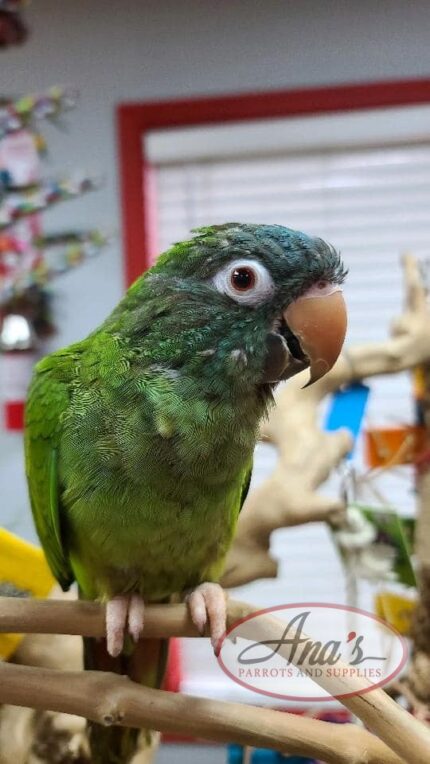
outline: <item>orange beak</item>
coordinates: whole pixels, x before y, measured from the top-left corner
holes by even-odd
[[[341,351],[345,337],[347,325],[346,305],[340,287],[333,284],[328,284],[323,286],[315,286],[310,289],[287,308],[283,314],[285,321],[299,341],[302,349],[309,359],[310,363],[310,379],[306,386],[310,385],[325,375],[334,365]]]

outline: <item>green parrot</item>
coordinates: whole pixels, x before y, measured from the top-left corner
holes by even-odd
[[[173,245],[136,281],[103,324],[83,340],[47,356],[37,364],[27,399],[25,437],[26,469],[34,521],[50,567],[64,591],[76,580],[81,598],[106,602],[106,640],[87,640],[84,649],[86,667],[120,671],[145,684],[159,685],[167,654],[161,641],[141,640],[145,602],[167,602],[174,593],[186,596],[192,620],[202,632],[208,624],[215,649],[225,630],[226,609],[224,592],[218,583],[250,480],[253,456],[260,421],[273,401],[272,392],[277,383],[309,367],[311,383],[331,369],[342,347],[346,328],[346,311],[340,287],[346,274],[337,251],[323,241],[281,226],[232,223],[198,229],[192,239]],[[93,760],[105,764],[130,760],[138,731],[92,725],[90,732]]]

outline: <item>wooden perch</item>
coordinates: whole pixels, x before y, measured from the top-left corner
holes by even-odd
[[[262,438],[277,447],[278,460],[275,470],[261,486],[251,491],[241,512],[233,545],[227,557],[222,584],[227,588],[237,586],[259,578],[277,577],[277,563],[269,554],[271,532],[277,529],[317,521],[329,521],[334,524],[340,523],[344,515],[344,506],[341,499],[319,495],[317,489],[351,449],[352,438],[346,430],[330,433],[323,432],[320,428],[318,418],[318,406],[324,393],[316,395],[312,388],[302,389],[305,379],[293,379],[281,389],[276,399],[276,406],[262,430]]]
[[[402,259],[403,272],[405,287],[405,312],[393,322],[390,340],[383,342],[352,347],[337,369],[333,370],[334,374],[344,378],[341,382],[382,374],[390,374],[412,369],[430,361],[430,336],[429,325],[430,315],[420,273],[418,261],[411,254],[406,254]],[[346,361],[350,367],[349,371],[343,368]]]
[[[81,716],[105,725],[117,724],[125,726],[158,730],[169,733],[178,733],[225,743],[234,741],[241,744],[275,749],[285,753],[322,758],[329,764],[401,764],[401,760],[380,741],[365,730],[353,725],[337,725],[291,714],[237,704],[221,702],[141,687],[126,677],[104,672],[57,672],[53,670],[4,664],[0,664],[0,701],[15,705],[29,705],[40,710],[52,710]]]
[[[414,649],[407,677],[403,678],[400,688],[417,717],[427,721],[430,717],[430,454],[429,450],[430,444],[430,308],[428,300],[428,291],[416,260],[409,255],[406,259],[407,309],[404,318],[396,324],[397,331],[402,338],[414,337],[414,344],[409,353],[415,365],[417,356],[420,366],[421,382],[422,386],[420,400],[421,413],[426,431],[426,443],[417,464],[417,514],[415,534],[415,554],[419,599],[414,619],[412,633]]]
[[[218,740],[239,742],[321,757],[327,762],[399,764],[402,759],[410,764],[428,764],[430,753],[430,730],[412,717],[378,688],[346,698],[342,702],[367,725],[386,745],[381,748],[382,743],[361,730],[330,726],[331,731],[320,739],[321,723],[308,719],[306,730],[297,723],[297,717],[266,710],[172,695],[139,687],[124,678],[90,672],[60,672],[8,665],[0,663],[0,702],[73,713],[106,723],[118,723],[128,726],[148,727],[163,731],[178,731]],[[13,598],[0,598],[0,631],[14,631],[48,633],[79,633],[86,636],[104,636],[104,606],[94,603],[54,601],[17,600]],[[185,605],[147,606],[144,637],[197,636]],[[259,617],[257,631],[252,627],[252,639],[279,639],[286,626],[272,616]],[[256,610],[251,605],[229,601],[228,606],[228,623],[233,623]],[[360,680],[344,677],[337,680],[336,693],[358,692],[369,686]],[[323,676],[316,681],[326,690],[333,693],[333,679]],[[289,661],[291,646],[282,644],[279,653]],[[296,738],[297,730],[305,731],[305,737]],[[246,636],[249,621],[244,621],[243,628]],[[386,746],[397,754],[394,758]],[[306,661],[300,665],[306,670]]]
[[[416,258],[406,254],[402,260],[406,292],[404,313],[393,325],[391,337],[384,342],[352,346],[343,352],[331,372],[309,388],[302,389],[309,375],[305,371],[281,387],[276,398],[276,405],[262,429],[262,438],[276,446],[279,456],[276,468],[271,476],[258,488],[251,492],[240,515],[235,541],[228,556],[222,582],[225,587],[236,586],[258,578],[276,577],[278,564],[269,554],[270,536],[275,529],[309,522],[325,520],[335,524],[342,521],[343,507],[340,499],[322,496],[316,491],[351,448],[351,436],[344,430],[329,434],[320,430],[318,419],[318,407],[323,399],[346,384],[373,376],[403,371],[430,361],[430,316]]]

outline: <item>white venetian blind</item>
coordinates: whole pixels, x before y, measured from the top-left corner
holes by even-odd
[[[423,259],[430,255],[430,109],[423,107],[304,119],[195,130],[168,131],[151,137],[148,148],[155,170],[157,227],[160,252],[176,241],[188,237],[191,228],[230,221],[281,224],[323,237],[341,251],[350,273],[344,290],[349,312],[348,344],[386,339],[392,319],[401,313],[403,299],[400,254],[409,250]],[[341,570],[325,526],[316,525],[278,533],[274,541],[275,553],[283,559],[281,581],[254,586],[246,596],[264,604],[305,600],[344,601],[344,584]],[[367,419],[372,426],[413,422],[412,390],[407,373],[373,380]],[[383,495],[403,512],[410,512],[414,505],[412,477],[406,467],[382,479],[377,485]],[[270,468],[273,456],[266,446],[256,454],[256,480],[261,479]],[[202,690],[198,679],[189,683],[192,690]],[[309,551],[313,558],[309,568]]]

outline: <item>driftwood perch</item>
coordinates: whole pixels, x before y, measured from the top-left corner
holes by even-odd
[[[428,299],[428,292],[416,261],[410,255],[406,260],[406,273],[408,289],[407,311],[402,321],[397,324],[397,332],[402,339],[414,336],[414,353],[419,355],[419,362],[422,379],[422,398],[420,402],[426,433],[426,450],[420,455],[417,467],[417,487],[418,491],[417,514],[415,537],[415,552],[417,565],[419,600],[413,626],[413,639],[414,647],[411,664],[408,675],[400,686],[402,692],[418,717],[428,720],[430,716],[430,309]]]
[[[63,672],[19,666],[3,663],[0,667],[0,702],[76,714],[107,724],[154,728],[161,731],[178,732],[221,741],[233,741],[322,758],[330,764],[399,764],[402,760],[411,764],[427,764],[430,756],[430,730],[411,716],[380,689],[372,689],[365,694],[345,698],[344,703],[378,738],[356,726],[338,726],[265,709],[193,698],[140,687],[123,677],[95,672]],[[0,631],[79,634],[96,637],[104,635],[104,607],[96,603],[18,600],[3,597],[0,601]],[[197,636],[185,605],[165,605],[147,607],[145,637]],[[278,639],[285,626],[274,617],[265,616],[259,620],[257,639]],[[228,602],[229,624],[256,610],[243,603]],[[361,681],[347,677],[340,679],[342,692],[358,691],[368,686]],[[333,681],[323,676],[317,681],[328,691],[333,690]],[[280,653],[289,660],[289,646],[282,645]]]
[[[51,670],[5,664],[0,667],[1,688],[0,697],[11,704],[27,703],[33,707],[81,715],[96,722],[107,725],[116,724],[132,727],[157,729],[168,733],[178,733],[225,743],[230,742],[275,749],[281,752],[321,758],[330,764],[398,764],[402,761],[380,741],[364,730],[352,725],[336,725],[290,714],[236,704],[203,699],[141,687],[126,678],[105,672],[56,672]],[[427,758],[413,760],[424,764]]]

